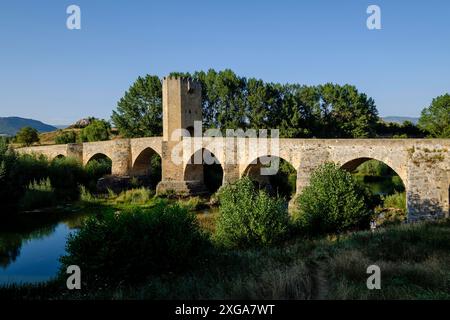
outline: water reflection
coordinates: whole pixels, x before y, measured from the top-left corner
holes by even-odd
[[[70,233],[75,231],[80,225],[82,221],[86,218],[86,214],[58,215],[50,215],[50,216],[39,214],[40,216],[33,215],[16,217],[12,220],[2,224],[0,231],[0,284],[28,282],[33,282],[46,281],[55,275],[59,266],[59,257],[65,253],[66,238]]]

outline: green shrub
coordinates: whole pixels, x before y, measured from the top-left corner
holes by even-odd
[[[384,208],[392,208],[399,209],[405,212],[406,212],[406,196],[405,192],[400,193],[396,192],[395,194],[384,196],[382,197],[383,205]]]
[[[124,204],[144,204],[150,200],[154,194],[151,190],[142,187],[142,188],[127,190],[122,192],[117,196],[115,200],[117,203]]]
[[[393,224],[399,224],[405,221],[407,217],[406,198],[405,192],[399,193],[394,193],[394,194],[381,197],[382,204],[376,208],[377,216],[377,224],[385,226]]]
[[[80,200],[86,204],[96,204],[100,202],[101,200],[93,195],[85,186],[81,185],[80,188]]]
[[[56,204],[56,200],[55,195],[49,178],[39,181],[34,181],[30,183],[25,192],[25,193],[19,202],[19,207],[23,210],[28,210],[40,208],[49,207]]]
[[[49,175],[52,185],[55,189],[55,192],[58,198],[62,200],[79,200],[79,185],[84,182],[85,178],[85,173],[83,168],[80,162],[73,158],[57,158],[50,163],[49,171]]]
[[[106,284],[123,283],[141,281],[149,276],[179,272],[191,267],[200,261],[202,256],[207,248],[208,243],[204,234],[199,228],[195,216],[179,206],[168,205],[167,202],[160,202],[151,208],[140,208],[136,207],[119,212],[107,212],[100,216],[90,218],[83,225],[77,234],[70,236],[67,243],[67,255],[61,258],[62,265],[61,270],[62,277],[66,277],[65,271],[68,265],[78,265],[83,273],[83,280],[88,288],[95,289]]]
[[[196,211],[201,209],[205,207],[206,206],[204,201],[199,197],[190,197],[186,200],[180,200],[178,201],[179,205],[186,208],[187,210],[192,211]]]
[[[306,232],[314,234],[340,232],[351,229],[364,228],[368,227],[372,212],[369,208],[370,198],[368,193],[353,177],[350,173],[341,169],[336,165],[332,163],[328,163],[321,166],[312,173],[309,186],[305,187],[297,200],[298,210],[295,217],[300,227],[304,228]]]
[[[82,129],[80,133],[80,138],[81,142],[87,142],[102,141],[109,140],[110,133],[111,129],[109,122],[102,120],[97,120],[97,119],[92,121],[89,125]]]
[[[102,177],[106,175],[111,173],[112,163],[108,157],[104,159],[92,160],[88,162],[84,169],[86,176],[86,180],[85,185],[92,191],[96,189],[97,181]]]
[[[46,158],[42,156],[28,155],[19,155],[12,150],[8,150],[0,155],[3,171],[3,176],[0,191],[0,206],[17,206],[19,200],[24,194],[27,188],[31,182],[46,179],[48,176],[48,162]]]
[[[270,197],[265,191],[256,189],[252,181],[247,176],[234,184],[228,185],[221,188],[219,196],[220,202],[220,208],[215,237],[223,245],[229,247],[245,247],[261,245],[270,245],[282,239],[287,231],[289,222],[286,203],[283,199]]]
[[[77,139],[77,134],[73,131],[65,131],[56,136],[55,141],[56,144],[64,144],[75,143]]]

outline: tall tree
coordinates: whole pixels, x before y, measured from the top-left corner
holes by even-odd
[[[447,92],[447,94],[437,97],[432,101],[431,105],[423,110],[418,124],[420,128],[428,132],[431,137],[438,138],[450,138],[450,96]]]
[[[348,85],[342,86],[330,83],[319,86],[323,131],[322,129],[321,136],[326,137],[357,138],[363,138],[370,137],[375,135],[375,129],[378,118],[378,113],[373,99],[367,97],[367,95],[359,92],[354,86]]]
[[[158,76],[147,75],[144,77],[139,77],[119,101],[117,105],[117,110],[113,112],[112,121],[119,131],[122,136],[132,138],[136,137],[155,136],[162,135],[162,85]]]

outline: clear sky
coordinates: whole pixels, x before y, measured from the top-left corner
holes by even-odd
[[[334,0],[284,1],[240,0],[206,1],[70,0],[9,1],[0,0],[0,116],[19,116],[37,119],[52,124],[69,124],[83,117],[92,116],[108,119],[118,100],[139,75],[152,74],[163,76],[172,71],[189,71],[230,68],[239,75],[277,82],[294,82],[311,85],[329,82],[352,84],[375,99],[380,115],[418,116],[434,97],[450,91],[450,1],[446,0]],[[381,9],[382,30],[368,30],[366,26],[367,6],[376,3]],[[81,7],[81,30],[67,30],[66,25],[66,9],[71,3]]]

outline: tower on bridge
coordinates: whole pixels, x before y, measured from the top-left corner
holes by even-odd
[[[203,170],[196,170],[196,174],[192,175],[190,180],[186,181],[184,174],[184,166],[174,162],[172,156],[172,152],[182,139],[183,136],[194,137],[194,125],[196,121],[202,122],[202,91],[200,83],[188,78],[168,76],[163,79],[163,123],[162,160],[162,179],[157,188],[157,193],[161,194],[170,191],[180,194],[189,194],[193,193],[200,194],[207,191],[203,182]],[[184,150],[180,150],[179,157],[182,158]],[[200,164],[199,169],[202,169]]]

